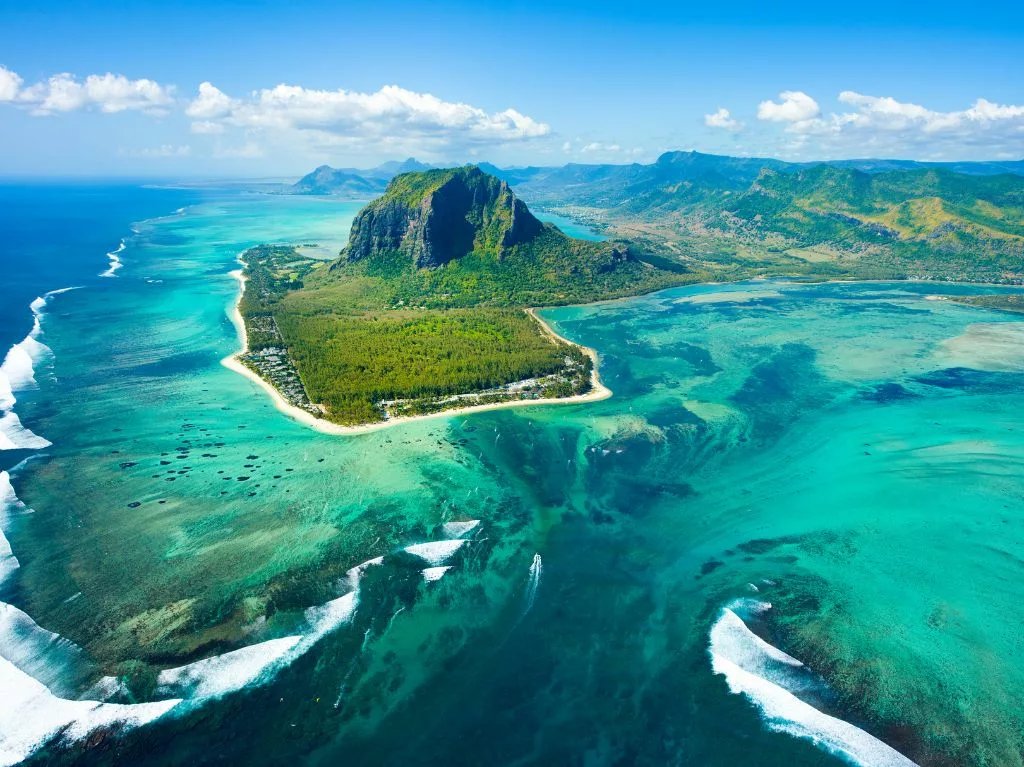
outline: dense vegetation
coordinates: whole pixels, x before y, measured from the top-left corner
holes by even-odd
[[[678,260],[695,272],[706,271],[719,280],[770,274],[818,278],[913,278],[1021,283],[1024,271],[1024,163],[931,164],[902,161],[851,161],[834,163],[796,164],[767,159],[719,157],[692,152],[665,153],[654,165],[588,166],[510,171],[506,175],[524,197],[564,213],[597,222],[609,232],[629,238],[645,250]]]
[[[969,295],[947,296],[948,300],[968,305],[1014,313],[1024,313],[1024,294],[1013,294],[1005,293],[1003,294]]]
[[[325,408],[324,416],[339,423],[354,424],[457,406],[515,399],[562,397],[585,393],[591,386],[592,361],[581,349],[549,337],[524,307],[590,301],[643,292],[698,279],[680,264],[663,262],[664,268],[640,260],[624,244],[577,241],[536,219],[503,182],[472,167],[411,173],[395,177],[384,196],[368,205],[355,220],[348,247],[332,265],[318,264],[285,247],[261,246],[245,253],[247,286],[241,306],[253,349],[285,347],[311,403]],[[254,358],[253,367],[260,365],[287,382],[277,355],[268,362]]]
[[[350,424],[381,419],[381,403],[397,400],[420,400],[493,389],[511,382],[554,375],[566,367],[565,357],[576,348],[555,344],[538,331],[537,323],[520,309],[461,309],[448,311],[425,311],[375,312],[346,317],[333,314],[285,312],[278,316],[280,327],[312,400],[326,406],[333,418]]]
[[[806,278],[867,278],[990,281],[1016,284],[1024,281],[1024,205],[1024,161],[931,163],[902,160],[858,160],[794,163],[768,158],[725,157],[694,152],[667,152],[652,164],[535,167],[503,170],[484,163],[485,170],[510,184],[523,200],[590,223],[613,237],[632,242],[634,251],[656,256],[684,267],[692,279],[727,280],[766,275]]]

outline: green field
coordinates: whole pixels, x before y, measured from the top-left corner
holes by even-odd
[[[562,397],[586,392],[590,387],[591,360],[577,346],[554,342],[522,308],[491,306],[471,308],[386,308],[401,287],[378,275],[330,273],[327,264],[302,257],[290,246],[259,246],[244,254],[247,288],[239,307],[248,328],[250,350],[273,348],[283,342],[311,401],[326,408],[324,418],[347,425],[379,421],[387,415],[410,415],[467,404],[483,404],[513,399]],[[500,389],[503,385],[535,378],[537,382],[513,393]],[[280,335],[260,331],[271,317]],[[470,402],[453,397],[470,393],[482,393]]]

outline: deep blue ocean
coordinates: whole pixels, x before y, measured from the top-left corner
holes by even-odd
[[[66,287],[95,285],[109,265],[107,253],[115,251],[122,239],[130,234],[132,223],[168,213],[197,201],[200,192],[121,183],[101,184],[94,182],[70,183],[20,183],[0,182],[0,266],[3,276],[0,286],[0,348],[5,350],[23,338],[31,330],[33,319],[29,307],[31,301],[49,291]]]

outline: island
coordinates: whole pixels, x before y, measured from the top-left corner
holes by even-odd
[[[504,181],[473,166],[402,173],[354,219],[348,243],[336,260],[326,262],[303,254],[294,246],[262,245],[243,252],[237,317],[244,349],[224,364],[257,380],[271,393],[281,411],[324,431],[342,433],[397,423],[407,419],[460,411],[553,402],[581,402],[610,396],[598,378],[596,354],[557,335],[534,311],[535,307],[583,303],[650,292],[698,279],[686,269],[656,257],[646,258],[622,241],[594,242],[570,238],[553,225],[540,222]]]
[[[984,282],[1012,285],[1024,283],[1024,178],[1003,168],[859,162],[794,164],[775,160],[668,152],[651,165],[502,169],[491,165],[438,169],[410,160],[367,171],[322,167],[300,180],[293,191],[304,195],[367,192],[395,171],[383,194],[365,206],[353,222],[348,243],[337,258],[324,263],[291,246],[260,246],[244,252],[238,322],[245,328],[245,351],[226,363],[266,385],[281,409],[325,431],[364,428],[456,410],[550,402],[574,402],[608,395],[597,376],[596,354],[555,335],[530,308],[579,304],[646,293],[677,285],[770,277],[803,281],[879,279]],[[590,222],[611,238],[600,243],[575,239],[535,217],[518,192],[546,210]],[[1016,298],[971,297],[966,302],[1017,312]]]

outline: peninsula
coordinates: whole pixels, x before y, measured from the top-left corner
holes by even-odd
[[[473,166],[407,173],[394,177],[383,195],[369,204],[355,217],[346,249],[331,263],[311,258],[291,246],[258,246],[243,253],[238,317],[244,336],[244,350],[224,363],[258,378],[272,393],[279,408],[310,425],[332,433],[371,428],[412,418],[451,412],[551,402],[581,402],[611,395],[598,379],[595,353],[559,337],[529,308],[587,302],[639,294],[695,280],[685,269],[637,255],[626,243],[578,241],[536,218],[505,182]]]

